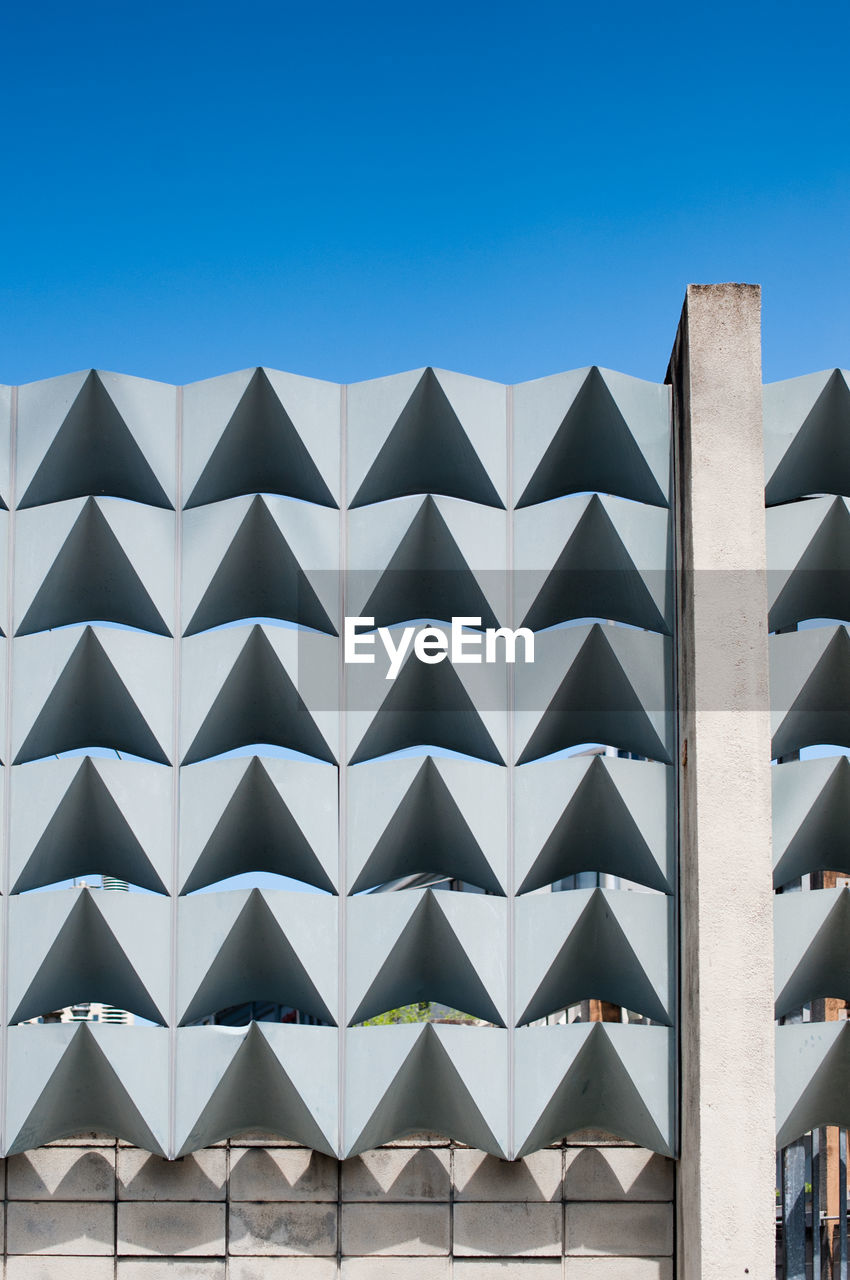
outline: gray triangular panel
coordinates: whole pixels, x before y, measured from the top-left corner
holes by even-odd
[[[826,782],[800,825],[781,854],[774,870],[774,887],[777,888],[811,872],[831,870],[850,874],[850,760],[844,756],[837,758]]]
[[[96,1131],[117,1136],[148,1152],[165,1155],[146,1122],[87,1026],[81,1023],[75,1032],[68,1046],[25,1122],[9,1146],[7,1154],[12,1155],[86,1132]]]
[[[186,894],[243,872],[269,872],[297,879],[331,893],[336,892],[333,885],[276,787],[258,758],[253,758],[241,779],[180,892]]]
[[[850,999],[850,948],[847,941],[850,936],[850,889],[839,890],[833,905],[806,948],[798,964],[776,997],[775,1014],[777,1018],[787,1015],[816,999],[827,998]]]
[[[131,1012],[156,1023],[166,1021],[94,901],[89,890],[82,890],[10,1020],[19,1023],[81,1002],[99,1001]]]
[[[537,631],[577,618],[600,618],[624,623],[669,635],[669,629],[598,496],[594,495],[590,501],[521,625]]]
[[[204,1017],[248,1001],[268,1001],[285,1005],[310,1014],[323,1022],[334,1025],[334,1020],[303,965],[259,891],[253,889],[185,1011],[180,1024],[184,1026]]]
[[[184,633],[190,635],[230,622],[246,618],[268,617],[292,622],[334,635],[335,630],[307,577],[295,557],[263,499],[258,495],[251,504]]]
[[[504,763],[461,681],[448,661],[435,665],[425,665],[414,659],[405,663],[349,762],[355,764],[413,746],[439,746],[497,764]]]
[[[837,630],[813,668],[794,703],[788,711],[773,738],[772,752],[774,758],[784,757],[804,747],[821,743],[850,747],[850,639],[844,627]]]
[[[95,872],[113,877],[164,895],[167,890],[100,775],[93,761],[87,757],[82,762],[11,891],[18,893]]]
[[[298,691],[260,628],[254,626],[184,759],[182,764],[190,764],[245,745],[268,743],[288,748],[333,764],[333,757]]]
[[[670,1025],[669,1016],[644,970],[603,892],[598,890],[593,893],[519,1020],[520,1024],[532,1022],[587,998],[598,998],[642,1014],[663,1025]]]
[[[182,1156],[247,1131],[258,1131],[275,1134],[332,1156],[336,1154],[330,1147],[320,1128],[257,1024],[252,1024],[178,1153]]]
[[[850,496],[850,392],[841,371],[835,369],[766,486],[766,503],[770,506],[813,494],[838,494]]]
[[[601,1129],[654,1151],[669,1151],[668,1146],[601,1023],[594,1026],[518,1153],[518,1159],[584,1128]]]
[[[769,630],[790,629],[807,619],[830,618],[850,621],[850,513],[842,499],[836,499],[808,545],[770,611]]]
[[[600,757],[595,757],[517,892],[528,893],[571,875],[586,871],[597,871],[619,876],[667,894],[672,890]]]
[[[350,1156],[407,1136],[423,1133],[436,1133],[484,1150],[499,1150],[499,1145],[433,1028],[427,1025],[422,1030],[409,1054],[360,1134],[346,1154]]]
[[[430,872],[452,876],[496,894],[504,895],[499,882],[432,758],[426,757],[351,889],[353,894],[405,876]]]
[[[604,743],[667,764],[671,761],[601,627],[594,624],[517,762],[523,764],[578,744],[592,742]]]
[[[263,369],[259,367],[254,373],[208,461],[185,507],[190,508],[242,495],[269,492],[300,499],[331,507],[336,504],[316,465]]]
[[[37,592],[16,634],[25,635],[75,623],[105,621],[120,623],[165,636],[170,633],[129,559],[94,499],[89,499],[83,507],[57,556]]]
[[[594,366],[589,372],[518,502],[517,507],[525,507],[569,494],[588,491],[607,493],[661,507],[669,505],[598,368]]]
[[[431,891],[426,891],[350,1020],[351,1026],[392,1009],[420,1002],[436,1001],[499,1026],[504,1025],[494,1003]]]
[[[850,1127],[850,1090],[846,1087],[850,1074],[850,1024],[824,1024],[824,1031],[834,1039],[819,1064],[813,1059],[811,1077],[784,1117],[780,1103],[778,1119],[777,1147],[781,1149],[804,1134],[823,1126]],[[800,1043],[799,1032],[814,1039],[821,1033],[809,1024],[804,1028],[790,1027],[777,1029],[777,1095],[779,1100],[786,1093],[785,1076],[790,1075],[785,1062],[786,1053],[795,1057],[793,1076],[799,1075],[800,1060],[806,1058],[808,1046]],[[790,1037],[783,1036],[783,1032],[792,1032]]]
[[[105,495],[131,500],[171,510],[171,504],[96,371],[90,371],[19,504],[21,509],[78,497]]]
[[[483,592],[460,551],[433,499],[428,495],[418,510],[362,611],[362,616],[374,617],[376,626],[388,626],[421,618],[450,622],[454,616],[481,617],[483,627],[498,627],[498,622]]]
[[[76,748],[103,747],[127,752],[161,764],[170,763],[91,628],[86,628],[15,758],[15,763],[20,764]]]
[[[459,498],[499,508],[503,505],[489,476],[433,370],[426,368],[350,505],[354,508],[402,496],[430,493]]]

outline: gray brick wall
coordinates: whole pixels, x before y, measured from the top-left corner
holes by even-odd
[[[512,1164],[458,1145],[432,1140],[402,1142],[341,1162],[291,1144],[261,1140],[225,1143],[170,1163],[131,1146],[94,1137],[53,1144],[3,1161],[5,1280],[241,1280],[562,1280],[672,1280],[674,1162],[627,1144],[577,1143],[547,1148]]]

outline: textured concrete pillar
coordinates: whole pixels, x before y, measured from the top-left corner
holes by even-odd
[[[774,1106],[770,758],[759,288],[747,285],[689,286],[668,375],[674,394],[677,529],[680,572],[678,649],[680,782],[681,1056],[681,1156],[678,1174],[678,1280],[772,1280],[774,1273]]]

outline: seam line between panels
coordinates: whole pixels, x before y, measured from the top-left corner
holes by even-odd
[[[514,765],[515,743],[514,723],[515,705],[515,664],[506,662],[507,681],[506,698],[507,712],[506,741],[507,769],[507,851],[506,874],[507,910],[507,1061],[507,1154],[510,1160],[515,1157],[515,1126],[514,1103],[515,1067],[515,885],[514,864],[515,842],[514,819]],[[506,550],[507,587],[506,606],[509,628],[515,627],[514,550],[513,419],[514,401],[513,386],[506,387],[506,441],[507,463],[506,498],[507,513]]]
[[[17,430],[18,422],[18,387],[11,388],[9,463],[9,501],[7,535],[7,553],[6,615],[7,625],[5,677],[5,725],[3,795],[3,851],[0,890],[2,894],[2,949],[3,971],[0,987],[0,1037],[2,1044],[0,1055],[0,1148],[4,1155],[8,1145],[7,1122],[8,1058],[8,985],[9,961],[11,824],[12,742],[12,697],[14,610],[14,574]]]
[[[180,725],[182,638],[182,440],[183,414],[183,386],[176,388],[175,419],[175,491],[173,638],[173,687],[171,764],[172,778],[172,797],[170,931],[170,957],[168,1097],[168,1157],[174,1158],[176,1151],[177,1022],[177,982],[179,879],[180,789]]]
[[[345,1156],[344,1130],[347,1026],[347,995],[346,972],[347,942],[347,810],[347,685],[343,637],[345,613],[347,605],[347,545],[348,523],[347,490],[347,439],[348,423],[347,384],[340,384],[339,526],[338,557],[338,612],[338,735],[337,758],[338,782],[338,921],[337,937],[338,957],[338,1082],[337,1147],[340,1160]],[[338,1250],[341,1250],[341,1231],[338,1230]]]

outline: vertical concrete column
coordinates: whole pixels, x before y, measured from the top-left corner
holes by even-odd
[[[769,704],[759,288],[755,285],[689,286],[668,373],[674,401],[674,457],[679,576],[678,633],[680,899],[681,1153],[677,1180],[678,1280],[774,1280],[774,1057]]]

